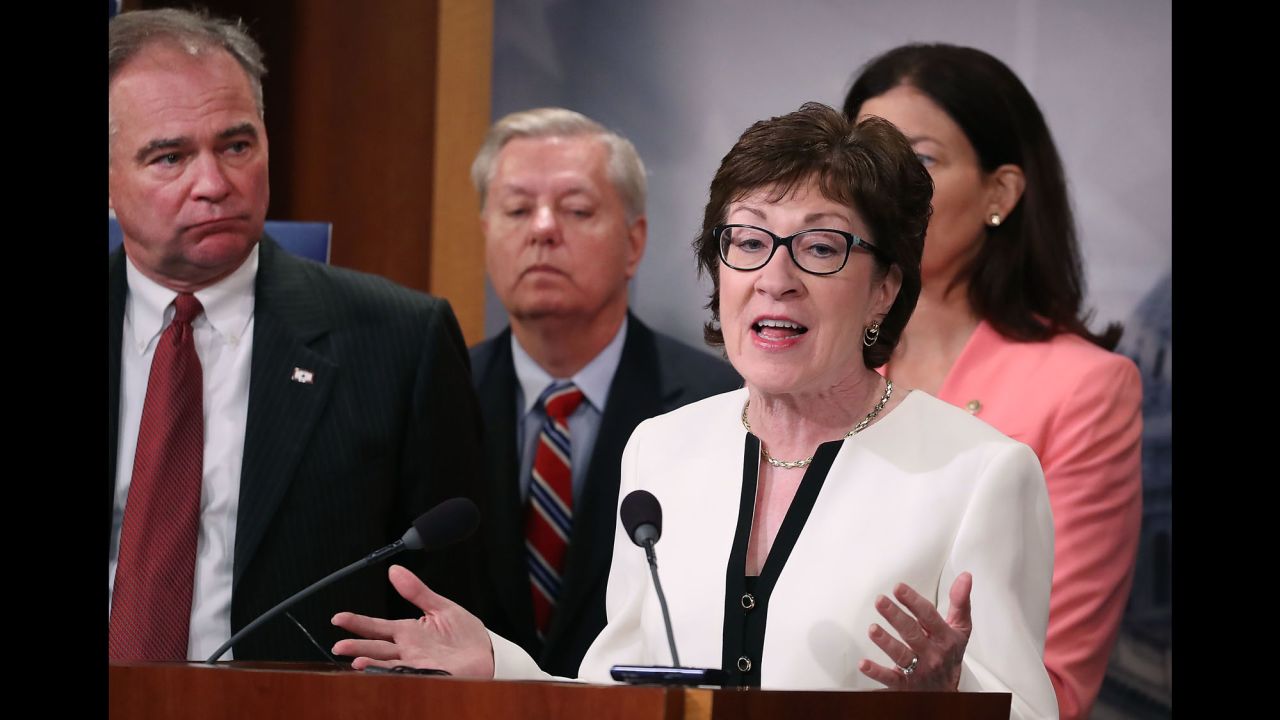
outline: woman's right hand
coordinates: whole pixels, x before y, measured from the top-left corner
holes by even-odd
[[[393,564],[388,571],[390,581],[400,595],[423,611],[424,615],[418,619],[389,620],[342,612],[332,618],[331,623],[365,639],[343,639],[332,647],[333,654],[354,657],[352,667],[360,671],[371,666],[389,668],[402,665],[446,670],[455,676],[490,679],[495,675],[492,644],[482,622],[459,605],[433,592],[409,570]]]

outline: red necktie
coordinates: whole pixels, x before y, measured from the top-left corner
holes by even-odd
[[[570,441],[567,419],[583,400],[583,394],[571,382],[549,386],[540,400],[546,415],[536,448],[529,494],[529,507],[526,523],[526,542],[536,627],[539,637],[545,636],[559,594],[564,562],[573,522],[572,509],[573,504]]]
[[[202,370],[193,339],[192,320],[203,311],[195,296],[185,293],[177,295],[173,320],[160,337],[151,366],[138,437],[134,467],[121,530],[109,630],[109,657],[113,660],[186,660],[197,543],[203,464],[203,393]]]

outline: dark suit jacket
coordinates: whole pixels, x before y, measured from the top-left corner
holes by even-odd
[[[546,672],[574,678],[584,653],[605,624],[605,592],[615,531],[621,456],[632,431],[642,421],[699,399],[741,387],[741,380],[728,364],[651,330],[630,314],[626,339],[589,464],[587,481],[574,512],[574,524],[559,600],[544,646],[536,637],[523,533],[525,509],[521,503],[517,478],[520,463],[516,419],[516,381],[509,328],[471,349],[473,373],[484,419],[487,493],[492,507],[481,528],[490,565],[490,580],[480,613],[488,628],[524,647]]]
[[[461,332],[447,302],[396,285],[382,278],[327,266],[290,256],[268,237],[261,241],[256,287],[250,393],[235,539],[231,623],[233,632],[296,591],[400,537],[416,517],[440,501],[478,489],[480,428],[477,402],[469,384],[469,362]],[[379,617],[409,617],[419,613],[397,596],[386,577],[387,562],[362,570],[305,600],[291,612],[327,649],[343,635],[328,622],[335,611],[348,610]],[[469,606],[479,563],[477,538],[456,549],[428,556],[419,552],[397,558],[438,591]],[[115,489],[122,324],[127,289],[124,254],[116,251],[109,259],[109,488]],[[233,648],[236,659],[323,660],[299,629],[281,615]],[[291,381],[294,367],[314,371],[314,385]]]

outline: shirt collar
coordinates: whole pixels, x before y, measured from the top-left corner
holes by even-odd
[[[604,414],[609,389],[620,361],[626,335],[628,321],[625,315],[617,333],[605,348],[575,375],[570,380],[582,391],[585,398],[599,413]],[[514,333],[511,333],[511,344],[516,375],[523,394],[523,414],[528,414],[534,407],[545,389],[556,380],[531,358],[520,345]]]
[[[256,243],[243,263],[229,275],[216,283],[194,293],[204,309],[203,315],[195,320],[194,325],[205,323],[228,343],[236,344],[242,338],[253,315],[255,282],[260,249]],[[162,331],[173,314],[172,304],[177,292],[156,283],[136,268],[131,259],[126,256],[126,274],[128,289],[126,312],[129,316],[135,345],[144,349]]]

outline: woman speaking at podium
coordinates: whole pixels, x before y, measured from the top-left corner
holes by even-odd
[[[725,156],[712,182],[696,251],[697,263],[714,281],[706,340],[722,347],[746,386],[646,421],[635,429],[622,459],[620,497],[642,488],[662,501],[662,577],[681,661],[693,666],[724,668],[730,683],[772,689],[877,689],[1011,692],[1013,718],[1056,718],[1056,700],[1043,660],[1053,556],[1052,520],[1041,468],[1033,451],[958,408],[879,375],[914,309],[921,286],[921,259],[932,194],[931,178],[900,131],[876,117],[855,124],[827,106],[808,102],[799,111],[753,124]],[[339,612],[333,623],[363,638],[342,640],[333,649],[358,667],[438,667],[460,677],[549,678],[527,654],[398,566],[389,576],[399,592],[425,612],[419,620],[383,620]],[[670,664],[664,620],[644,556],[618,528],[607,592],[608,622],[582,661],[580,679],[607,683],[614,664]]]

